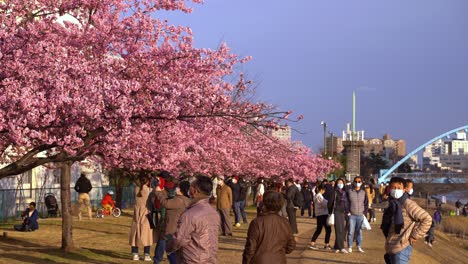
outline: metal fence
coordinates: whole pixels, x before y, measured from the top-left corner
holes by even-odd
[[[3,222],[9,219],[16,219],[20,218],[20,214],[27,208],[30,202],[36,202],[36,209],[38,210],[41,217],[47,217],[47,209],[45,205],[45,196],[52,193],[56,198],[61,211],[60,196],[60,188],[42,188],[40,189],[6,189],[0,190],[0,222]],[[111,186],[105,187],[94,187],[89,194],[93,210],[100,207],[102,198],[109,190],[113,190],[115,194],[115,188]],[[124,187],[122,195],[122,203],[121,207],[124,208],[130,207],[134,205],[134,185],[126,187]],[[77,204],[78,194],[73,188],[70,188],[71,192],[71,204]]]

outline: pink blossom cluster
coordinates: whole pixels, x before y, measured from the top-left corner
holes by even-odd
[[[38,159],[36,154],[40,151],[49,151],[48,161],[97,157],[107,166],[135,169],[166,169],[181,173],[203,172],[211,174],[244,175],[251,177],[284,177],[311,178],[326,174],[338,165],[311,154],[308,149],[277,141],[264,135],[261,128],[277,128],[280,121],[288,118],[291,113],[275,111],[268,104],[251,102],[241,97],[249,83],[241,75],[236,83],[225,81],[235,76],[234,66],[251,58],[237,58],[225,44],[215,50],[194,48],[191,28],[173,25],[155,17],[158,10],[178,10],[188,13],[192,11],[185,0],[63,0],[59,1],[45,0],[29,1],[5,0],[0,3],[0,152],[10,147],[24,150],[23,156],[15,161],[24,168]],[[0,168],[0,178],[5,176]],[[202,0],[193,0],[195,4]]]

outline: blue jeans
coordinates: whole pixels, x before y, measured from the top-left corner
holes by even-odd
[[[164,253],[166,250],[166,240],[162,239],[160,239],[157,244],[155,250],[155,255],[153,259],[154,260],[154,264],[159,264],[161,261],[162,263]],[[170,254],[167,254],[166,252],[168,260],[170,264],[176,264],[176,253],[174,252]]]
[[[404,249],[396,254],[394,254],[390,255],[390,258],[391,264],[408,264],[412,253],[412,246],[410,245]]]
[[[244,223],[246,224],[247,222],[247,218],[245,210],[246,200],[242,200],[244,201],[239,201],[240,215],[242,216],[243,222]]]
[[[349,226],[348,235],[347,239],[348,247],[352,247],[352,245],[355,233],[357,234],[356,241],[357,239],[357,246],[361,248],[362,242],[362,231],[361,229],[363,221],[364,215],[350,215],[349,218]]]
[[[245,209],[245,200],[241,201],[238,201],[233,204],[233,208],[235,216],[235,223],[240,223],[240,222],[241,215],[244,223],[247,223],[247,219]]]

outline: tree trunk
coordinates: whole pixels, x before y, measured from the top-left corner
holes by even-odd
[[[61,189],[61,194],[62,216],[62,245],[61,249],[65,251],[65,252],[69,252],[74,249],[74,246],[72,232],[72,225],[71,202],[70,188],[71,174],[71,166],[73,162],[68,161],[62,163],[61,174],[61,179],[60,183]]]

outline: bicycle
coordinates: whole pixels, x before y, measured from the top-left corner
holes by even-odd
[[[96,210],[96,217],[99,218],[103,218],[107,215],[111,215],[115,217],[120,217],[121,213],[121,209],[117,207],[112,207],[111,211],[109,212],[106,208],[102,207]]]

